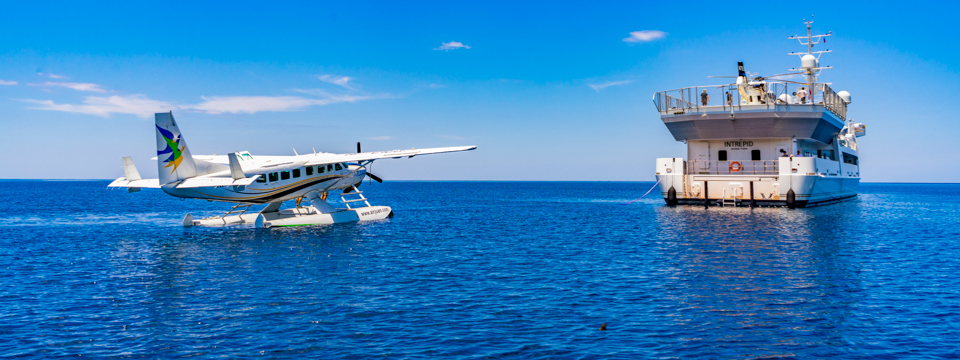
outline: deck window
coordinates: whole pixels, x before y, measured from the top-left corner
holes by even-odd
[[[300,168],[296,168],[298,169],[293,169],[292,172],[294,178],[297,178],[301,176],[301,172]]]
[[[271,182],[275,182],[279,180],[279,177],[277,172],[274,172],[269,174],[269,181]]]
[[[320,165],[318,166],[317,167],[317,173],[320,174],[324,173],[325,169],[325,165]]]
[[[314,167],[313,166],[309,166],[304,168],[305,172],[305,175],[308,176],[313,175],[314,169]]]
[[[265,183],[267,182],[267,178],[266,174],[259,174],[259,176],[256,181],[256,182],[261,183]]]
[[[753,161],[760,161],[761,159],[761,155],[760,150],[752,150],[751,152],[751,156]]]
[[[718,152],[718,160],[721,161],[727,161],[727,151],[725,150],[721,150],[719,151]]]
[[[290,179],[290,171],[281,171],[280,174],[281,180],[286,180]]]
[[[327,167],[327,171],[330,172],[334,171],[333,165],[332,164],[328,164]]]
[[[343,170],[343,169],[340,163],[336,163],[335,165],[335,169],[339,171],[339,170]]]
[[[843,157],[844,163],[856,165],[858,165],[858,157],[854,155],[843,153]]]

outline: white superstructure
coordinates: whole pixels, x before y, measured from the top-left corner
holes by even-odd
[[[847,108],[851,101],[850,93],[843,91],[835,92],[829,83],[818,82],[818,76],[825,68],[818,63],[821,55],[830,51],[813,51],[813,47],[832,34],[812,35],[810,20],[806,23],[807,35],[790,37],[807,46],[805,53],[790,53],[800,57],[801,65],[790,73],[767,76],[747,75],[741,61],[735,83],[693,87],[657,92],[653,98],[662,120],[677,141],[687,144],[687,158],[657,158],[656,175],[661,192],[668,205],[684,204],[803,207],[851,198],[858,194],[860,176],[857,137],[865,135],[865,126],[847,118]],[[803,79],[799,81],[785,80],[786,75]]]

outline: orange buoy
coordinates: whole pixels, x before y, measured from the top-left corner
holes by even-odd
[[[729,166],[729,171],[732,172],[740,172],[742,168],[742,167],[741,163],[737,161],[733,161]]]

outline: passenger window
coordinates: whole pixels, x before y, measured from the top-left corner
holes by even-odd
[[[305,175],[308,176],[313,175],[314,169],[314,167],[312,166],[307,166],[309,167],[305,167]]]
[[[727,161],[727,151],[725,150],[721,150],[719,151],[718,152],[718,160],[721,161]]]
[[[256,181],[256,182],[261,183],[266,183],[267,181],[267,179],[266,174],[259,174],[259,176]]]
[[[333,166],[332,164],[328,164],[327,167],[327,171],[330,172],[334,171]]]
[[[300,169],[298,168],[292,170],[293,177],[296,178],[300,177],[301,173]]]
[[[286,180],[290,179],[290,171],[281,171],[280,174],[281,180]]]
[[[339,170],[343,170],[343,169],[340,163],[336,163],[338,164],[335,164],[335,169],[339,171]]]
[[[753,150],[751,151],[752,159],[753,161],[757,161],[761,160],[761,155],[760,150]]]
[[[274,172],[269,174],[269,181],[271,182],[275,182],[279,180],[278,173],[276,172]]]
[[[324,165],[320,165],[317,167],[317,171],[319,175],[320,174],[324,173],[325,167]]]

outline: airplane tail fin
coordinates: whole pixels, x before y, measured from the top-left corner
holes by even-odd
[[[160,184],[165,184],[197,176],[197,167],[188,147],[180,132],[171,112],[166,113],[155,113],[156,124],[158,165]]]

